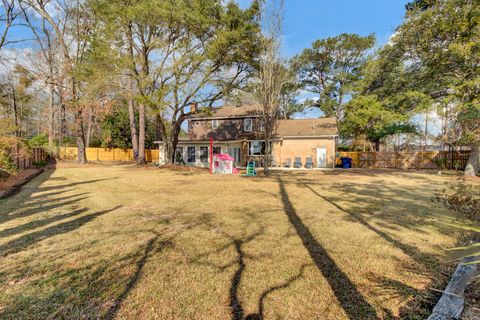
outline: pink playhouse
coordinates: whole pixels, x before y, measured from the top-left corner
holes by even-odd
[[[234,174],[238,173],[238,169],[234,168],[235,159],[231,156],[227,154],[214,154],[213,156],[212,173],[219,174]]]

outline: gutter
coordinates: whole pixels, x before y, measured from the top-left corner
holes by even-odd
[[[192,121],[211,120],[217,120],[230,119],[234,119],[239,118],[237,119],[248,118],[256,118],[260,117],[259,115],[255,114],[251,115],[247,115],[231,116],[216,117],[212,116],[195,118],[187,118],[187,120]]]

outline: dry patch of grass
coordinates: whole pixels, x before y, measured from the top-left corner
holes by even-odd
[[[434,297],[427,288],[445,283],[454,264],[447,262],[445,249],[457,245],[462,233],[456,226],[458,222],[451,212],[433,199],[435,193],[446,184],[453,183],[453,178],[420,173],[384,172],[303,172],[275,173],[272,177],[212,176],[204,172],[163,169],[144,170],[126,165],[91,165],[81,168],[60,163],[55,171],[51,170],[38,177],[12,198],[0,202],[0,284],[0,318],[13,319],[230,319],[329,319],[422,318]]]

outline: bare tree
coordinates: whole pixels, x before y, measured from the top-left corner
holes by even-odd
[[[258,79],[254,85],[254,92],[260,104],[259,112],[261,124],[261,133],[265,142],[264,163],[264,174],[268,176],[273,152],[273,140],[276,132],[278,121],[281,116],[284,109],[284,88],[289,82],[289,74],[288,69],[282,60],[280,52],[280,48],[282,41],[282,26],[283,18],[284,0],[272,0],[263,6],[262,11],[262,22],[264,31],[258,73]]]
[[[2,26],[2,30],[0,36],[0,50],[6,45],[16,41],[8,41],[7,36],[9,31],[14,24],[14,22],[18,17],[21,14],[16,5],[16,0],[1,0],[0,17],[0,23]]]
[[[46,19],[42,18],[40,22],[36,24],[29,15],[24,7],[22,7],[22,15],[26,25],[29,27],[34,37],[39,49],[31,58],[30,65],[30,70],[38,80],[43,81],[49,93],[49,98],[47,114],[48,114],[48,146],[50,151],[54,151],[55,126],[56,101],[60,101],[59,97],[63,83],[61,81],[62,77],[60,75],[61,71],[60,64],[61,61],[56,53],[57,48],[52,29]]]
[[[85,10],[85,3],[80,0],[58,0],[54,1],[32,0],[20,0],[25,4],[35,11],[38,15],[48,23],[51,28],[61,50],[62,54],[62,62],[61,66],[64,71],[62,73],[66,80],[65,88],[66,92],[65,97],[67,98],[66,105],[72,109],[75,117],[75,132],[78,152],[77,155],[77,161],[82,164],[87,162],[85,148],[84,107],[80,102],[81,93],[75,71],[77,66],[81,63],[89,44],[88,40],[88,36],[92,33],[94,24],[90,20],[91,11]],[[47,7],[54,8],[54,13]]]

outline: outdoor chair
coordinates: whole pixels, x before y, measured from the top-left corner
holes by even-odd
[[[272,167],[277,167],[277,163],[275,159],[274,161],[272,158],[270,165]]]
[[[307,157],[306,159],[305,168],[312,169],[313,167],[313,161],[312,157]]]
[[[289,168],[291,167],[291,159],[289,158],[287,158],[284,164],[284,167]]]
[[[302,166],[301,157],[295,157],[294,166],[294,168],[301,168]]]

